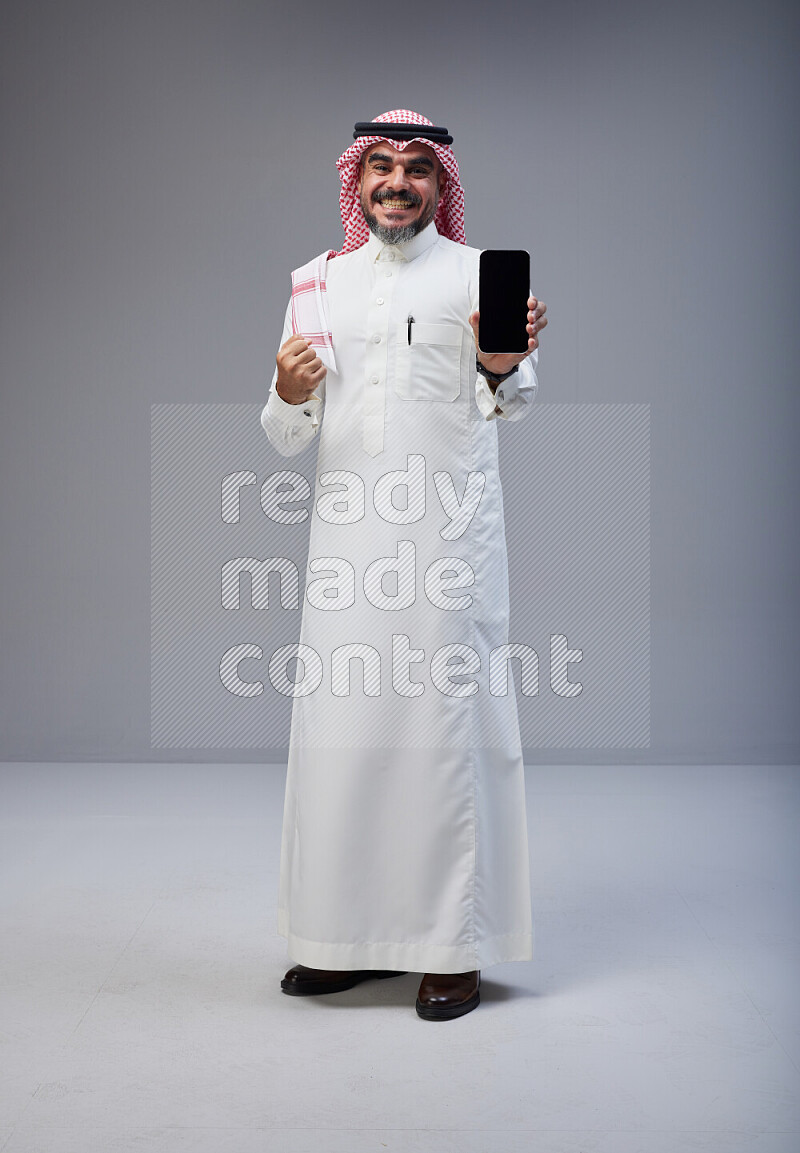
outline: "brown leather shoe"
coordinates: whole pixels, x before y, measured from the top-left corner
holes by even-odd
[[[353,971],[331,970],[321,970],[300,965],[296,965],[288,970],[281,982],[281,988],[284,993],[297,996],[334,993],[351,988],[368,979],[384,979],[405,974],[406,971],[359,970]]]
[[[428,1020],[445,1020],[461,1016],[476,1008],[480,1001],[480,970],[453,974],[425,974],[421,982],[416,1003],[416,1012],[422,1018]]]

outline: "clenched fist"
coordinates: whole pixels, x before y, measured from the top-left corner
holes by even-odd
[[[294,334],[281,347],[276,357],[278,372],[275,388],[281,399],[291,404],[301,404],[306,402],[325,377],[327,370],[315,353],[310,343],[302,336]]]

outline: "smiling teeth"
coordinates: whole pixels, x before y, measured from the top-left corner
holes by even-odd
[[[408,202],[395,200],[387,200],[380,202],[384,208],[395,209],[403,209],[411,207]]]

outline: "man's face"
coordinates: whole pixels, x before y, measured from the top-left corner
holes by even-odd
[[[410,239],[431,222],[447,180],[447,175],[433,149],[416,142],[399,151],[386,142],[378,142],[363,155],[359,187],[362,211],[371,230],[385,243],[396,243]]]

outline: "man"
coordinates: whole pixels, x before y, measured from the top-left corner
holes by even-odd
[[[341,253],[326,252],[297,271],[262,426],[280,454],[292,456],[320,437],[296,682],[286,690],[294,697],[281,852],[278,927],[296,964],[281,981],[284,992],[295,995],[336,992],[364,980],[421,971],[416,1012],[426,1020],[452,1019],[477,1007],[482,966],[533,957],[523,769],[514,688],[508,673],[508,582],[495,419],[521,419],[535,394],[538,333],[546,324],[544,303],[528,300],[528,353],[487,356],[477,348],[479,251],[465,246],[462,187],[448,132],[410,110],[396,110],[355,126],[355,142],[338,160],[345,245]]]

